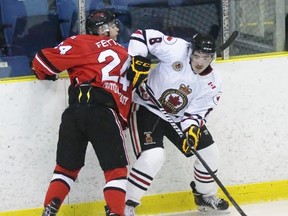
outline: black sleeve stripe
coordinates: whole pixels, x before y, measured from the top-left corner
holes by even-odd
[[[141,39],[137,37],[132,36],[131,35],[130,40],[136,40],[140,42],[145,44],[147,47],[147,41],[146,30],[142,30],[141,29],[142,33],[144,39]]]
[[[142,30],[143,35],[146,47],[148,45],[147,42],[146,30]]]
[[[198,125],[200,125],[200,121],[197,119],[193,119],[187,118],[185,119],[184,119],[181,121],[182,123],[186,121],[187,120],[191,120],[195,121]]]
[[[63,72],[61,71],[54,66],[45,56],[41,50],[38,52],[38,55],[43,62],[53,71],[57,73]]]
[[[185,111],[184,116],[194,120],[198,119],[202,119],[202,117],[198,114],[191,114],[186,112]]]
[[[131,40],[136,40],[140,42],[145,44],[146,46],[145,40],[143,40],[139,38],[131,36],[130,39]]]

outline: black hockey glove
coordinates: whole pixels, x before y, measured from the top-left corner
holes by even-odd
[[[59,76],[55,74],[56,75],[50,75],[52,76],[46,75],[44,79],[45,80],[49,80],[56,81],[57,80]]]
[[[49,80],[56,81],[59,77],[59,75],[57,74],[56,74],[49,76],[50,75],[45,75],[44,80]],[[37,79],[41,80],[35,71],[33,67],[32,70]]]
[[[140,83],[148,77],[149,71],[151,67],[151,60],[147,58],[140,56],[134,56],[131,61],[131,65],[127,72],[127,79],[131,81],[133,86],[133,87],[137,87]]]
[[[192,125],[188,128],[188,129],[184,131],[185,137],[182,144],[182,149],[185,154],[187,154],[191,153],[191,148],[194,148],[196,151],[199,141],[199,139],[201,135],[200,128],[198,126]]]

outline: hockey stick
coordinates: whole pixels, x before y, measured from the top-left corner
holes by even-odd
[[[191,151],[199,160],[218,185],[230,201],[240,214],[242,216],[247,216],[233,198],[230,194],[225,187],[214,173],[205,161],[195,149],[187,142],[189,146],[191,149]],[[162,106],[160,102],[156,99],[152,90],[144,81],[142,84],[144,88],[148,94],[153,103],[154,103],[162,114],[164,114],[164,115],[166,119],[174,129],[180,137],[181,137],[185,136],[182,131],[177,125],[171,117]]]
[[[218,49],[222,51],[223,51],[228,48],[237,37],[238,35],[238,31],[234,31],[227,40],[226,42],[221,45]]]

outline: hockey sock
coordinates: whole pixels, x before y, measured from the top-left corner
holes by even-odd
[[[53,176],[47,191],[44,203],[44,206],[48,205],[52,200],[54,198],[58,198],[60,201],[60,206],[69,192],[71,187],[75,181],[77,177],[80,170],[70,171],[64,168],[59,165],[56,165],[53,175]]]
[[[140,204],[140,201],[146,192],[149,188],[154,178],[161,168],[164,163],[165,159],[165,150],[162,148],[157,148],[159,147],[143,151],[140,156],[134,164],[129,174],[128,179],[126,193],[126,200],[131,200]]]
[[[124,215],[125,201],[126,190],[127,174],[127,167],[121,167],[123,168],[119,168],[111,170],[105,171],[104,174],[106,182],[106,184],[104,187],[103,191],[105,200],[111,212],[118,214],[122,216]]]
[[[194,169],[194,177],[196,186],[196,190],[200,193],[206,195],[204,196],[208,196],[215,195],[217,192],[217,186],[215,183],[213,178],[198,159],[195,160]],[[216,176],[217,174],[218,167],[219,161],[219,151],[218,147],[215,143],[205,148],[198,151],[201,156],[205,161],[214,173]]]

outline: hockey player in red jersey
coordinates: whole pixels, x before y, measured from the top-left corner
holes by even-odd
[[[42,216],[55,216],[73,184],[77,178],[80,169],[84,166],[85,154],[88,142],[91,142],[104,174],[106,184],[103,189],[104,196],[106,203],[106,215],[123,216],[125,204],[125,192],[127,177],[127,169],[128,159],[126,153],[123,130],[126,126],[131,103],[132,91],[147,75],[150,68],[150,60],[140,56],[130,57],[126,49],[116,42],[119,29],[114,14],[108,10],[99,10],[92,13],[86,20],[86,34],[73,36],[67,39],[54,48],[45,48],[38,52],[33,60],[33,68],[39,80],[56,80],[60,72],[67,70],[71,84],[69,88],[69,106],[63,113],[59,133],[57,148],[56,164],[53,176],[47,191],[44,203],[44,210]]]
[[[198,34],[193,38],[191,43],[179,38],[170,37],[156,30],[148,29],[150,30],[139,30],[132,34],[128,49],[128,53],[132,56],[137,55],[141,55],[145,57],[150,53],[158,58],[159,62],[150,72],[148,76],[147,83],[154,93],[155,97],[161,104],[165,110],[182,130],[187,138],[180,138],[178,134],[172,126],[167,121],[164,115],[150,99],[145,89],[146,85],[140,85],[136,90],[133,100],[130,121],[130,131],[133,146],[137,159],[129,173],[126,191],[126,199],[125,216],[135,216],[135,207],[139,205],[143,196],[148,189],[154,178],[161,168],[165,160],[165,153],[163,143],[164,135],[187,157],[193,156],[187,143],[188,138],[190,143],[194,143],[194,147],[216,175],[219,161],[219,153],[218,148],[205,124],[208,116],[216,106],[222,92],[221,81],[217,72],[212,68],[211,63],[215,56],[215,43],[213,39],[207,35]],[[217,186],[209,173],[196,157],[194,165],[194,180],[190,185],[193,191],[195,202],[199,210],[225,211],[229,207],[228,202],[216,196],[217,190]]]

